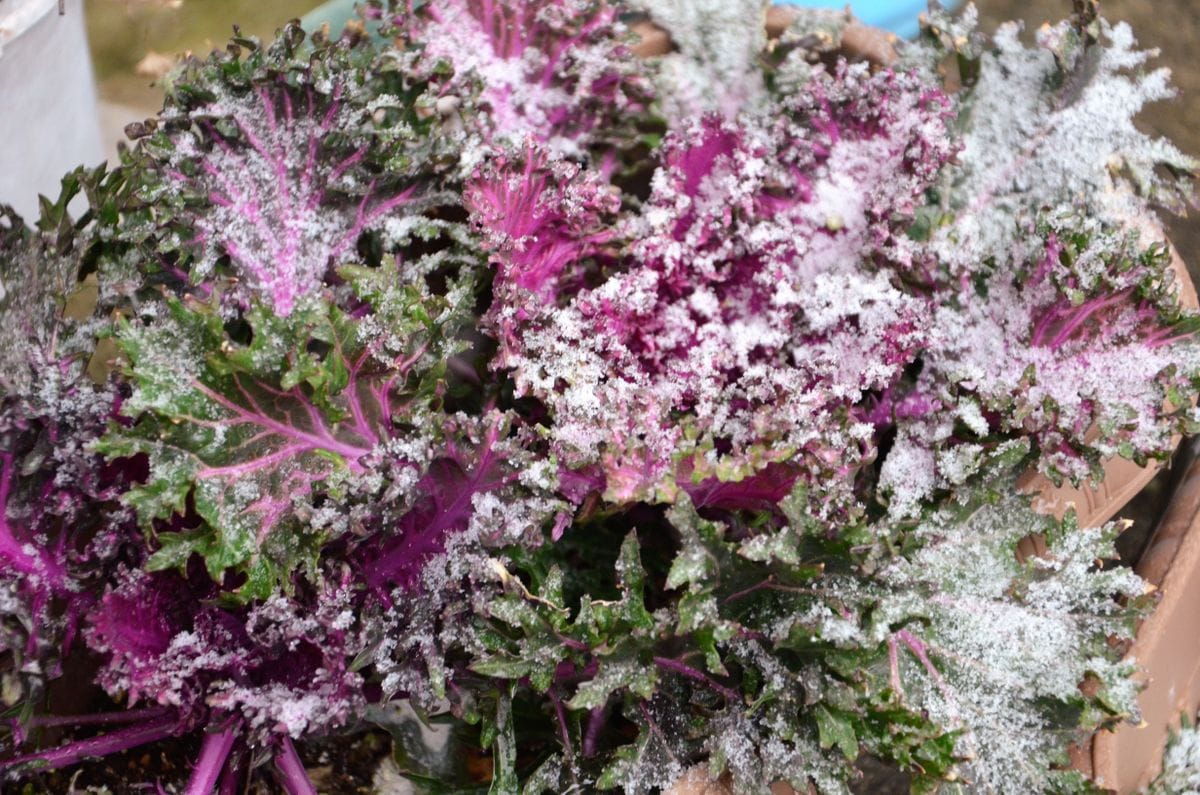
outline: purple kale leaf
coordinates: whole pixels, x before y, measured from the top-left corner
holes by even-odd
[[[161,549],[150,563],[155,568],[184,565],[193,551],[202,554],[213,577],[232,567],[246,573],[245,594],[265,597],[293,565],[308,564],[322,541],[347,529],[352,496],[386,492],[401,502],[420,478],[437,425],[424,422],[450,355],[461,346],[454,336],[462,303],[471,297],[469,279],[446,296],[431,295],[401,278],[410,270],[389,262],[388,268],[346,270],[347,287],[357,295],[355,317],[328,306],[307,307],[282,318],[257,305],[246,313],[249,342],[231,340],[215,301],[169,300],[163,317],[124,325],[117,338],[128,361],[127,376],[134,389],[121,411],[135,422],[129,429],[114,429],[102,447],[110,455],[146,454],[150,461],[150,478],[125,496],[149,532],[158,522],[193,514],[202,524],[182,532],[158,533]]]
[[[185,576],[177,572],[130,572],[117,587],[109,591],[89,616],[88,645],[107,660],[98,679],[110,693],[126,695],[133,703],[147,701],[174,708],[182,722],[195,726],[239,720],[244,730],[263,736],[279,733],[297,737],[341,724],[363,707],[362,679],[346,667],[359,650],[349,590],[332,582],[308,604],[278,595],[250,608],[222,608],[213,603],[219,592],[202,571],[194,569]]]
[[[419,496],[396,526],[383,533],[379,543],[365,550],[365,582],[369,587],[387,592],[397,586],[412,592],[418,588],[423,566],[431,557],[444,551],[446,539],[451,535],[467,530],[479,497],[501,489],[515,478],[501,452],[496,446],[501,428],[498,422],[486,430],[477,450],[460,450],[454,445],[448,450],[450,454],[432,461],[414,489]]]
[[[599,221],[618,206],[594,175],[581,175],[530,156],[501,158],[467,187],[475,222],[484,230],[499,267],[493,312],[502,346],[497,365],[512,367],[519,388],[545,402],[554,418],[555,451],[569,467],[603,466],[609,499],[622,500],[672,492],[678,479],[734,481],[791,458],[810,480],[825,476],[848,487],[858,466],[872,454],[868,430],[853,421],[851,409],[871,391],[889,388],[925,343],[930,303],[903,288],[925,265],[904,233],[924,192],[953,151],[946,130],[946,98],[919,78],[843,67],[834,73],[817,73],[805,92],[781,102],[778,117],[769,121],[704,117],[665,140],[649,198],[638,215],[627,213],[606,228]],[[532,179],[555,187],[532,201],[520,191]],[[829,508],[848,495],[830,496]]]
[[[1145,243],[1140,233],[1119,231],[1069,215],[1047,217],[1030,236],[1026,251],[1015,250],[1016,271],[998,270],[979,283],[948,292],[946,303],[934,316],[934,336],[939,342],[924,355],[924,370],[900,402],[907,404],[906,416],[895,416],[900,438],[882,469],[882,485],[892,496],[892,511],[905,514],[936,489],[957,486],[972,474],[983,452],[1005,437],[1026,436],[1033,442],[1039,469],[1055,480],[1079,481],[1095,476],[1104,457],[1120,456],[1141,462],[1171,454],[1175,436],[1196,427],[1189,398],[1200,367],[1196,313],[1182,306],[1167,247]]]
[[[362,40],[337,43],[306,39],[300,29],[290,26],[267,48],[248,39],[203,61],[190,59],[173,75],[167,103],[155,127],[150,127],[109,190],[119,198],[123,223],[108,226],[117,209],[101,217],[104,236],[128,245],[132,251],[110,253],[114,275],[133,263],[145,282],[167,284],[176,292],[207,298],[218,294],[229,311],[245,310],[256,300],[283,317],[338,287],[337,267],[390,253],[403,256],[414,226],[428,239],[442,195],[442,179],[456,167],[463,146],[439,121],[419,109],[428,88],[419,80],[402,87],[391,82],[395,70],[384,68],[379,51]]]
[[[342,103],[337,86],[329,97],[319,97],[311,84],[295,101],[287,88],[273,91],[263,85],[247,96],[226,98],[189,112],[196,125],[190,136],[177,135],[169,173],[186,190],[207,197],[210,207],[196,216],[194,241],[203,251],[192,268],[191,278],[207,280],[217,271],[219,259],[228,257],[234,273],[254,295],[283,317],[293,311],[298,301],[320,289],[331,268],[353,257],[360,236],[413,199],[413,187],[381,195],[374,180],[361,187],[362,176],[353,170],[363,161],[367,144],[347,154],[331,154],[327,141],[340,130],[363,122],[363,110]]]
[[[121,393],[113,384],[97,384],[87,374],[88,359],[96,355],[95,327],[84,300],[68,306],[68,298],[77,291],[80,260],[69,218],[63,234],[34,233],[9,213],[0,229],[0,355],[0,527],[0,593],[6,605],[0,627],[0,646],[24,677],[22,697],[35,699],[47,680],[56,676],[62,660],[72,651],[80,620],[128,546],[139,541],[131,513],[117,502],[121,494],[144,475],[144,460],[124,458],[107,462],[92,448],[119,411]]]
[[[578,156],[597,148],[631,143],[636,137],[636,122],[644,117],[650,103],[650,87],[641,62],[630,53],[617,5],[589,0],[553,0],[549,2],[502,0],[481,3],[467,0],[430,3],[396,17],[392,22],[408,47],[421,54],[416,70],[428,75],[438,94],[437,107],[456,116],[469,105],[483,113],[482,136],[516,143],[528,136],[557,152]]]

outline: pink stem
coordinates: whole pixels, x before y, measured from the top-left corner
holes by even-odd
[[[738,692],[717,682],[700,671],[674,659],[662,657],[654,657],[655,664],[664,669],[701,683],[718,693],[731,702],[740,703],[742,699]]]
[[[322,426],[317,434],[303,432],[292,426],[287,425],[266,415],[239,382],[239,387],[252,406],[252,410],[248,410],[197,380],[193,382],[195,388],[207,397],[235,414],[237,419],[255,424],[313,448],[324,449],[341,455],[353,464],[370,450],[339,442],[329,434],[328,429]]]
[[[898,650],[895,636],[888,637],[888,651],[890,674],[890,684],[893,691],[903,699],[904,692],[900,676],[898,657]]]
[[[245,751],[244,747],[239,749],[231,757],[221,778],[218,789],[218,795],[239,795]]]
[[[171,715],[100,736],[66,744],[56,748],[22,755],[0,762],[0,770],[28,763],[39,763],[46,768],[55,769],[75,764],[87,759],[101,757],[117,753],[171,736],[180,727],[178,716]]]
[[[151,707],[140,709],[108,712],[86,715],[66,716],[54,715],[33,717],[27,724],[31,728],[42,728],[68,726],[105,725],[119,725],[162,716],[171,712],[171,708],[165,707]]]
[[[948,684],[933,664],[927,653],[926,644],[907,630],[903,629],[896,632],[894,636],[905,644],[918,659],[934,681],[947,701],[953,703],[953,694]]]
[[[219,732],[212,732],[205,735],[199,757],[183,795],[211,795],[219,780],[237,735],[238,724],[234,724]]]
[[[214,467],[205,467],[196,471],[196,479],[216,477],[236,477],[268,467],[273,466],[284,460],[294,457],[312,448],[308,446],[298,445],[293,445],[282,448],[273,453],[238,464]]]
[[[288,795],[318,795],[317,791],[309,777],[290,737],[282,736],[274,756],[275,765],[280,779],[280,783]]]
[[[1097,299],[1088,302],[1078,308],[1072,317],[1057,334],[1050,344],[1051,348],[1056,349],[1066,342],[1076,330],[1094,314],[1099,311],[1122,301],[1128,297],[1129,291],[1125,290],[1106,299]]]

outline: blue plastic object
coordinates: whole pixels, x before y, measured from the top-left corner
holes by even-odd
[[[850,5],[855,15],[865,23],[891,31],[904,38],[914,38],[919,30],[918,15],[927,8],[927,0],[851,0]],[[306,15],[302,21],[306,28],[312,29],[327,21],[335,35],[354,14],[355,0],[329,0]],[[785,3],[812,8],[833,8],[844,7],[843,3],[827,0],[776,0]],[[942,4],[948,7],[957,6],[961,0],[951,0]]]
[[[302,17],[301,24],[305,30],[316,30],[323,24],[329,24],[331,34],[336,37],[343,29],[347,22],[355,18],[355,0],[327,0]]]
[[[850,0],[849,4],[855,16],[864,23],[890,31],[903,38],[913,38],[919,33],[918,15],[928,8],[928,0]],[[779,2],[811,8],[822,8],[839,7],[841,4],[824,0],[776,0]],[[959,4],[960,0],[950,2],[943,2],[944,7],[953,8]]]

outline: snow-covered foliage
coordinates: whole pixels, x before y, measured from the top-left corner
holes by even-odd
[[[662,164],[641,212],[611,226],[604,213],[615,205],[611,193],[531,153],[523,163],[501,163],[467,190],[476,221],[497,244],[496,316],[504,365],[513,367],[517,387],[543,400],[556,419],[551,433],[564,463],[573,468],[599,464],[608,482],[607,496],[620,502],[672,491],[677,481],[740,480],[774,461],[809,479],[850,484],[871,447],[869,428],[850,411],[868,390],[889,389],[925,342],[928,301],[897,289],[898,271],[910,266],[909,250],[900,240],[916,201],[952,151],[943,123],[946,98],[893,74],[869,75],[865,67],[845,67],[838,74],[816,76],[807,94],[788,96],[773,118],[731,122],[707,115],[670,134],[661,147]],[[597,257],[602,281],[583,287],[580,269]],[[529,294],[562,298],[563,307],[531,301]],[[530,183],[538,188],[536,205],[522,213]],[[837,488],[832,485],[821,495],[837,503]]]
[[[961,774],[984,792],[1035,792],[1052,786],[1056,778],[1078,776],[1059,770],[1067,765],[1064,729],[1055,713],[1067,706],[1079,710],[1079,727],[1089,731],[1113,715],[1136,714],[1136,687],[1127,679],[1135,666],[1111,660],[1109,641],[1130,636],[1143,583],[1127,567],[1096,568],[1096,561],[1115,558],[1116,526],[1078,529],[1069,522],[1061,525],[1031,512],[1027,499],[1011,491],[998,497],[966,492],[910,531],[921,550],[885,564],[879,578],[886,590],[880,595],[875,633],[891,632],[887,637],[892,674],[903,697],[942,725],[961,730],[955,750],[966,761]],[[1044,534],[1048,548],[1044,556],[1018,561],[1017,544],[1033,531]],[[1080,691],[1086,681],[1090,696]],[[1128,600],[1124,607],[1113,596]]]
[[[803,14],[778,42],[763,35],[764,4],[648,0],[639,8],[672,33],[673,52],[649,63],[632,57],[624,8],[596,0],[440,0],[366,5],[364,23],[333,42],[288,25],[268,46],[246,38],[169,76],[165,107],[113,170],[76,171],[33,230],[6,216],[0,228],[0,689],[13,716],[0,769],[53,791],[55,769],[171,737],[198,745],[197,763],[162,786],[190,794],[236,791],[269,772],[288,793],[314,792],[305,770],[308,742],[349,743],[369,723],[391,731],[395,752],[378,777],[433,791],[662,791],[682,776],[724,778],[740,793],[785,780],[799,791],[846,792],[866,757],[909,776],[916,791],[1040,792],[1085,787],[1065,766],[1067,742],[1134,716],[1134,668],[1118,652],[1147,602],[1139,579],[1113,561],[1116,527],[1082,528],[1035,514],[1014,484],[1030,467],[1076,482],[1096,475],[1101,457],[1165,458],[1178,434],[1195,430],[1200,347],[1151,213],[1184,199],[1193,161],[1134,126],[1134,113],[1169,92],[1127,30],[1079,12],[1026,45],[1012,26],[989,41],[939,13],[891,69],[831,58],[830,18]],[[48,714],[47,688],[76,660],[110,710],[77,716]],[[1047,539],[1044,556],[1019,559],[1016,545],[1032,533]],[[90,208],[76,221],[65,207],[80,192]],[[41,727],[70,733],[47,745]]]
[[[1003,26],[986,48],[971,35],[972,12],[961,23],[933,20],[947,42],[931,35],[924,47],[937,54],[954,48],[971,83],[960,92],[961,149],[958,167],[944,172],[935,205],[928,206],[918,235],[927,240],[942,269],[941,296],[930,334],[942,341],[931,349],[916,385],[921,404],[941,407],[900,422],[899,456],[885,464],[884,480],[900,513],[955,477],[963,457],[944,448],[1001,431],[1030,433],[1036,442],[1040,469],[1054,478],[1084,479],[1095,472],[1101,457],[1118,454],[1138,460],[1166,455],[1173,435],[1195,424],[1189,404],[1178,399],[1178,385],[1196,375],[1199,351],[1189,336],[1195,322],[1180,309],[1178,288],[1161,235],[1151,220],[1153,203],[1175,207],[1187,192],[1195,162],[1164,141],[1150,138],[1133,126],[1132,118],[1146,103],[1171,97],[1166,71],[1137,72],[1151,54],[1136,50],[1128,25],[1077,19],[1039,30],[1036,48],[1021,44],[1016,26]]]
[[[712,112],[735,117],[743,107],[761,102],[765,96],[765,81],[759,62],[767,45],[765,22],[766,6],[758,0],[641,0],[630,4],[646,11],[652,21],[669,33],[675,50],[659,60],[657,79],[665,113],[674,118]]]
[[[1200,733],[1191,720],[1185,720],[1179,731],[1171,737],[1163,758],[1162,771],[1147,790],[1153,795],[1190,795],[1200,792]]]
[[[1150,202],[1173,203],[1182,198],[1179,183],[1163,180],[1155,171],[1191,172],[1197,163],[1166,141],[1151,138],[1132,123],[1145,104],[1173,97],[1168,69],[1141,70],[1154,53],[1138,49],[1129,25],[1098,20],[1084,29],[1069,20],[1038,30],[1034,47],[1022,43],[1017,23],[1003,24],[974,62],[977,73],[963,104],[962,168],[948,177],[944,206],[955,218],[938,233],[935,245],[948,264],[974,272],[978,258],[1009,259],[1014,245],[1043,208],[1085,211],[1090,218],[1110,224],[1126,223],[1149,208]]]
[[[522,0],[447,0],[423,4],[398,3],[383,31],[400,37],[415,54],[414,70],[430,79],[435,112],[453,119],[451,125],[479,136],[474,153],[481,153],[493,142],[521,143],[527,136],[564,155],[578,157],[589,151],[625,143],[636,134],[636,123],[649,107],[651,84],[629,49],[618,6],[587,0],[559,0],[549,3],[533,3]],[[471,146],[464,161],[474,161]]]

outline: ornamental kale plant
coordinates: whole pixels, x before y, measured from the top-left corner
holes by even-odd
[[[981,36],[973,15],[929,14],[922,36],[886,65],[856,61],[838,48],[845,15],[797,13],[781,36],[767,40],[760,2],[440,0],[419,4],[373,2],[339,40],[289,24],[269,44],[245,37],[168,75],[162,113],[131,128],[118,165],[75,171],[32,228],[9,212],[0,223],[0,670],[6,718],[0,772],[34,790],[107,785],[200,795],[274,783],[285,791],[651,792],[716,780],[741,793],[784,781],[799,791],[846,792],[881,765],[919,791],[1038,792],[1089,789],[1068,763],[1067,745],[1137,716],[1136,662],[1121,655],[1150,602],[1144,584],[1115,558],[1119,522],[1095,528],[1038,513],[1016,483],[1029,471],[1077,484],[1101,479],[1105,459],[1162,460],[1199,424],[1200,321],[1154,214],[1184,207],[1198,163],[1132,124],[1142,105],[1171,95],[1126,26],[1103,21],[1088,3],[1026,44],[1015,25]],[[669,29],[674,49],[660,58],[635,58],[637,18]],[[157,742],[174,764],[95,764]],[[349,757],[361,766],[319,786],[308,771]],[[1031,535],[1045,540],[1040,556],[1017,553]]]

